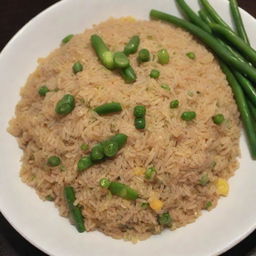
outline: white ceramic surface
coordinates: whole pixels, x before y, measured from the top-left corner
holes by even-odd
[[[0,208],[2,213],[15,228],[20,233],[33,244],[50,255],[65,256],[97,256],[108,255],[115,256],[142,255],[153,256],[158,255],[165,256],[170,255],[181,256],[185,255],[196,256],[215,255],[223,252],[233,246],[255,229],[256,225],[256,188],[255,184],[256,178],[256,162],[251,160],[244,137],[242,135],[241,144],[242,155],[241,166],[234,177],[230,179],[230,193],[228,197],[220,199],[218,207],[210,212],[205,212],[196,222],[173,232],[166,231],[147,240],[134,244],[120,240],[115,240],[98,232],[94,232],[79,234],[74,227],[70,225],[67,219],[59,216],[57,210],[51,202],[43,202],[39,199],[34,190],[23,184],[19,178],[20,159],[21,153],[14,138],[6,132],[8,121],[13,115],[15,106],[19,99],[19,89],[25,82],[29,74],[35,70],[37,58],[45,56],[55,48],[59,46],[60,40],[69,33],[80,33],[85,29],[110,17],[133,16],[140,19],[148,19],[149,9],[154,8],[180,16],[173,0],[132,0],[128,1],[116,0],[63,0],[43,12],[33,19],[16,34],[1,53],[0,58],[0,82],[1,90],[0,113],[0,156],[1,160],[0,171]],[[256,21],[243,10],[242,15],[252,43],[256,47],[256,36],[255,31]],[[230,17],[227,0],[210,0],[212,4],[225,19],[230,23]],[[198,9],[197,0],[187,0],[193,8]]]

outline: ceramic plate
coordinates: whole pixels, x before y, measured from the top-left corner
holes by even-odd
[[[166,231],[159,235],[153,236],[147,240],[134,244],[120,240],[115,240],[99,232],[78,233],[66,218],[60,217],[53,203],[41,201],[33,189],[22,183],[19,177],[21,151],[18,147],[16,140],[6,132],[8,121],[14,114],[14,108],[19,99],[19,90],[24,84],[29,74],[35,70],[38,57],[47,56],[49,52],[58,47],[62,38],[66,35],[72,33],[80,33],[93,25],[105,20],[110,17],[133,16],[139,19],[148,19],[150,9],[154,8],[180,16],[174,1],[166,0],[157,1],[153,0],[132,0],[128,1],[118,0],[63,0],[44,11],[33,19],[18,32],[3,50],[0,56],[0,84],[1,88],[0,115],[0,154],[1,158],[0,173],[0,208],[2,213],[16,230],[34,245],[50,255],[63,256],[102,256],[126,256],[131,255],[136,256],[143,255],[152,256],[159,255],[164,256],[171,255],[180,256],[185,255],[196,256],[215,255],[225,251],[236,244],[254,230],[256,226],[256,205],[255,201],[256,195],[256,164],[250,158],[244,135],[241,139],[241,156],[240,167],[235,176],[230,179],[230,193],[228,197],[220,199],[217,207],[210,212],[203,212],[202,216],[194,223],[172,232]],[[253,46],[256,47],[256,36],[255,32],[256,22],[250,15],[242,10],[242,15]],[[231,22],[227,0],[212,0],[210,1],[226,21]],[[197,0],[187,0],[194,9],[198,9]]]

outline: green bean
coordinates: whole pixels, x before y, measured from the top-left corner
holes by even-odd
[[[144,129],[146,125],[146,122],[144,117],[140,118],[135,118],[134,123],[134,124],[137,130],[138,129]]]
[[[57,156],[52,156],[48,158],[47,163],[49,166],[54,167],[59,166],[61,162],[61,159]]]
[[[117,142],[113,140],[108,140],[110,141],[105,142],[103,147],[104,153],[105,156],[109,157],[113,157],[117,154],[118,150],[119,147]]]
[[[236,27],[237,33],[244,41],[246,43],[249,45],[250,45],[249,39],[247,35],[246,30],[245,30],[241,15],[238,7],[237,0],[231,0],[229,1],[230,5],[230,8],[233,19],[234,22]]]
[[[167,212],[165,213],[164,213],[158,216],[158,223],[161,225],[166,226],[170,226],[172,223],[172,219],[169,213]]]
[[[256,120],[256,109],[255,105],[253,105],[249,100],[248,102],[248,106],[250,110],[252,116],[254,120],[255,122]],[[255,127],[256,129],[256,126]]]
[[[233,72],[243,89],[246,94],[251,101],[254,105],[255,107],[256,105],[256,90],[254,86],[252,84],[248,79],[238,72],[234,70],[233,71]]]
[[[250,81],[239,72],[235,69],[232,69],[233,72],[240,84],[243,88],[244,91],[250,99],[256,106],[256,90]],[[236,51],[235,50],[220,39],[218,39],[219,43],[223,46],[235,57],[239,59],[243,62],[246,63],[245,59]],[[205,13],[203,8],[201,11],[203,12],[205,16],[205,19],[208,19],[209,23],[207,24],[211,24],[212,22],[211,18],[209,16],[206,12]]]
[[[170,108],[175,109],[173,108],[178,108],[179,106],[179,101],[178,100],[174,100],[170,102]]]
[[[234,33],[233,31],[218,24],[211,24],[211,29],[215,32],[226,38],[231,44],[242,52],[246,58],[250,60],[255,66],[256,64],[256,51],[252,48]]]
[[[75,63],[74,63],[72,67],[73,71],[74,74],[78,74],[76,73],[83,71],[83,66],[79,61]]]
[[[157,54],[158,58],[158,62],[163,65],[166,64],[170,63],[169,62],[170,57],[168,52],[167,49],[162,49],[158,51]]]
[[[138,192],[126,185],[122,183],[116,182],[111,182],[108,188],[112,195],[115,195],[128,200],[136,200],[138,197]]]
[[[231,27],[221,18],[213,7],[212,7],[208,1],[209,0],[199,0],[199,1],[203,7],[211,17],[214,21],[214,22],[223,26],[224,27],[231,29]]]
[[[121,133],[117,134],[109,139],[118,143],[118,150],[119,150],[126,144],[128,137],[127,135]]]
[[[87,169],[93,165],[93,163],[90,156],[87,156],[83,157],[78,161],[77,168],[78,171],[81,172]]]
[[[94,49],[101,62],[105,67],[109,69],[113,69],[114,68],[114,64],[113,55],[100,36],[99,36],[95,34],[91,36],[91,42],[92,46]]]
[[[159,78],[160,74],[160,71],[155,69],[152,69],[150,73],[150,77],[155,79]]]
[[[199,16],[205,23],[206,24],[209,26],[212,22],[213,24],[213,22],[204,8],[200,9],[198,12]],[[201,28],[203,29],[202,26]],[[210,27],[209,28],[210,30]]]
[[[97,114],[102,115],[113,113],[114,113],[122,111],[122,107],[120,103],[114,102],[110,103],[106,103],[94,108],[94,110]]]
[[[99,143],[100,144],[97,144],[92,148],[90,156],[92,161],[93,162],[97,162],[104,159],[104,150],[103,145]]]
[[[186,121],[190,121],[196,118],[196,113],[192,111],[186,111],[188,112],[183,112],[181,116],[181,120],[182,119]]]
[[[106,178],[102,178],[99,183],[101,184],[99,185],[103,188],[108,188],[110,186],[111,182],[111,181]]]
[[[142,105],[136,105],[138,106],[134,107],[134,111],[133,113],[135,117],[140,118],[144,117],[146,113],[146,107]]]
[[[211,33],[211,29],[196,15],[192,9],[188,6],[184,0],[176,0],[176,2],[177,4],[186,15],[192,23],[193,23],[200,27],[205,31],[209,33]]]
[[[75,107],[75,100],[73,96],[69,94],[65,94],[62,99],[58,101],[55,108],[55,112],[58,114],[62,115],[66,115],[73,111],[73,110]]]
[[[222,70],[226,75],[228,81],[231,87],[239,109],[244,126],[247,135],[248,141],[249,146],[252,158],[256,160],[256,146],[255,148],[256,142],[256,133],[254,129],[254,125],[253,121],[252,116],[249,109],[243,92],[239,84],[236,79],[227,65],[222,62],[220,62],[220,67],[221,65]]]
[[[134,83],[136,81],[137,77],[137,76],[133,68],[130,65],[126,68],[121,70],[121,75],[122,77],[126,83]]]
[[[148,62],[150,59],[150,54],[148,50],[146,49],[141,49],[138,54],[138,61],[141,62]]]
[[[62,43],[65,44],[69,42],[73,37],[75,35],[72,34],[70,34],[68,35],[62,39]]]
[[[204,174],[200,177],[199,184],[203,186],[206,186],[209,182],[208,174],[206,173]]]
[[[223,114],[218,114],[214,116],[213,115],[212,119],[215,124],[219,125],[223,123],[225,119]]]
[[[195,53],[191,52],[188,52],[186,55],[187,57],[193,60],[197,57],[196,56]]]
[[[221,45],[214,37],[196,26],[186,21],[171,15],[155,10],[151,10],[150,15],[153,18],[163,20],[169,22],[185,29],[199,38],[207,45],[223,60],[228,63],[229,63],[230,66],[235,68],[242,73],[246,74],[252,81],[256,82],[256,69],[252,67],[247,63],[244,63],[235,57],[231,55],[230,54],[226,49],[226,48]]]
[[[129,64],[129,60],[126,55],[122,52],[118,52],[114,53],[114,64],[116,68],[120,68],[123,69],[128,67],[130,63]]]
[[[124,49],[124,52],[127,56],[136,52],[138,48],[140,43],[140,39],[139,36],[135,35],[136,36],[133,36],[127,44]]]
[[[153,178],[156,174],[156,169],[153,167],[148,167],[150,168],[146,168],[148,169],[146,170],[144,175],[145,179],[150,180],[154,179]]]
[[[47,86],[43,85],[45,86],[41,86],[38,90],[38,94],[41,96],[44,96],[50,91]]]
[[[77,229],[79,233],[86,231],[84,224],[84,219],[82,215],[81,210],[79,207],[74,205],[75,199],[76,201],[75,195],[74,188],[70,186],[66,186],[65,188],[64,186],[64,195],[66,199],[71,216]]]

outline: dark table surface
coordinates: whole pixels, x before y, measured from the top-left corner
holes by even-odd
[[[57,1],[55,0],[8,0],[6,1],[2,1],[0,5],[0,27],[1,31],[0,36],[0,51],[2,49],[16,32],[33,17],[43,10]],[[0,256],[43,256],[47,255],[40,251],[28,242],[18,233],[17,233],[0,213]],[[238,256],[256,256],[256,230],[252,234],[227,252],[222,255],[227,256],[231,255]],[[256,0],[238,0],[239,5],[256,18]]]

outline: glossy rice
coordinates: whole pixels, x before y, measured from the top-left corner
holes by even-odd
[[[157,219],[159,214],[169,212],[172,219],[171,231],[194,221],[202,214],[207,202],[213,203],[209,210],[215,207],[219,198],[216,188],[216,179],[221,178],[226,180],[233,175],[238,166],[240,128],[239,115],[231,90],[213,54],[190,34],[176,27],[156,21],[136,21],[130,17],[119,19],[110,19],[73,37],[67,44],[61,46],[46,57],[39,59],[36,71],[30,75],[25,85],[21,90],[21,98],[16,108],[16,116],[10,121],[9,132],[18,138],[19,145],[23,150],[22,164],[20,175],[22,181],[34,188],[41,199],[52,197],[60,215],[68,217],[68,210],[63,191],[65,185],[73,186],[76,193],[76,204],[81,206],[87,231],[99,230],[112,237],[135,241],[144,239],[163,230]],[[129,56],[138,77],[134,84],[126,84],[118,72],[105,69],[98,60],[90,43],[90,36],[95,33],[101,36],[112,51],[122,51],[125,45],[133,35],[139,35],[141,40],[139,49],[146,48],[151,52],[151,61],[138,65],[137,60],[137,53]],[[77,170],[77,161],[86,154],[79,147],[86,142],[90,147],[118,133],[128,134],[127,144],[120,150],[115,158],[98,164],[79,174]],[[110,194],[107,189],[99,187],[99,180],[104,177],[127,184],[139,192],[140,198],[135,201],[129,201]],[[55,104],[67,93],[74,95],[77,104],[73,112],[63,117],[59,116],[55,113]],[[123,112],[100,117],[91,108],[112,101],[121,103]],[[146,129],[142,131],[134,127],[133,107],[139,104],[146,105]],[[170,55],[170,62],[166,66],[157,63],[156,52],[165,47]],[[158,171],[152,183],[144,179],[144,171],[152,165]],[[48,156],[58,155],[63,163],[57,167],[48,167],[47,162]],[[156,209],[140,207],[142,202],[153,202],[160,199],[163,208]],[[180,118],[183,111],[195,111],[197,115],[193,121],[187,122]],[[219,126],[213,123],[212,117],[220,112],[225,116],[225,122]],[[75,75],[72,71],[72,65],[79,60],[85,69]],[[52,90],[43,97],[39,96],[38,89],[45,84]],[[200,177],[207,173],[210,181],[205,187],[199,184]],[[149,74],[152,69],[158,69],[161,73],[158,79],[149,78]],[[174,99],[179,99],[180,105],[177,109],[170,109],[169,104]],[[185,55],[189,52],[194,52],[196,57],[193,61]],[[162,84],[169,84],[170,90],[162,88]]]

